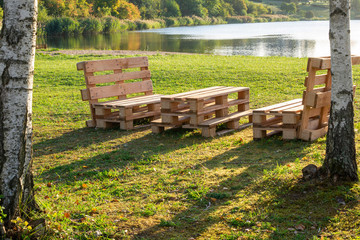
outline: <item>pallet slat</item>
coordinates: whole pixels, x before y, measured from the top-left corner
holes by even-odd
[[[128,72],[112,74],[107,75],[89,76],[87,79],[89,84],[98,84],[114,82],[119,81],[123,81],[135,79],[139,79],[150,78],[151,76],[151,74],[149,70],[146,70],[142,71]]]

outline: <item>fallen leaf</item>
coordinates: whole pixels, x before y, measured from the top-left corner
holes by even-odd
[[[46,196],[43,198],[48,199],[49,199],[49,196]]]
[[[70,213],[66,212],[64,214],[65,219],[66,218],[70,218]]]
[[[75,203],[77,205],[79,205],[79,200],[76,200]]]
[[[51,187],[52,185],[50,181],[48,184],[47,182],[47,187]]]
[[[295,226],[295,229],[299,231],[304,231],[305,230],[305,226],[302,224],[298,224],[300,225]]]

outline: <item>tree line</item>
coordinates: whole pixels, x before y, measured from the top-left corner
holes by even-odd
[[[255,3],[248,0],[39,0],[39,14],[40,20],[46,17],[72,17],[72,18],[92,16],[102,18],[102,17],[111,16],[121,19],[127,19],[131,20],[142,19],[152,19],[170,17],[198,16],[203,18],[208,17],[217,17],[240,16],[250,15],[257,16],[263,14],[271,13],[271,9],[260,3]],[[0,0],[1,7],[3,7],[3,0]]]

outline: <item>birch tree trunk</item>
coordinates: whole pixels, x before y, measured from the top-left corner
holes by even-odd
[[[33,80],[36,39],[37,0],[4,0],[4,17],[0,43],[0,195],[2,195],[1,203],[7,216],[4,223],[6,224],[15,216],[25,211],[26,212],[37,208],[34,198],[32,172],[31,173],[32,157],[32,106]]]
[[[354,126],[353,94],[352,69],[350,45],[350,7],[349,0],[330,0],[330,30],[329,34],[331,49],[331,63],[332,85],[331,106],[329,124],[329,128],[327,138],[326,157],[322,168],[328,176],[334,180],[354,181],[358,180],[355,149]]]

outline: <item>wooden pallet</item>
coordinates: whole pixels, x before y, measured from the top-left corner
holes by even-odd
[[[148,61],[147,57],[137,57],[133,58],[129,58],[91,61],[81,62],[77,64],[77,68],[84,71],[86,85],[86,89],[81,90],[82,98],[85,101],[89,101],[92,119],[86,122],[88,127],[108,128],[116,125],[123,129],[128,130],[134,128],[134,123],[138,120],[147,119],[152,120],[157,119],[160,115],[160,99],[162,95],[154,95],[150,72],[148,69]],[[128,69],[132,69],[132,71],[125,71]],[[111,71],[110,75],[107,71]]]
[[[322,58],[309,58],[307,68],[308,75],[305,80],[304,84],[306,89],[303,93],[303,98],[290,101],[262,108],[253,110],[253,139],[260,139],[281,131],[283,139],[301,139],[307,141],[312,141],[327,134],[328,121],[331,102],[331,61],[330,57],[324,57]],[[352,56],[352,64],[360,64],[360,57],[356,56]],[[317,74],[318,72],[326,69],[326,74]],[[355,85],[354,90],[355,93]]]
[[[153,133],[163,132],[165,128],[179,127],[188,128],[199,128],[203,129],[203,136],[214,136],[214,130],[217,125],[228,122],[228,126],[235,125],[230,128],[234,129],[238,128],[238,122],[236,126],[235,120],[241,117],[240,113],[245,112],[242,116],[248,116],[252,114],[248,112],[249,108],[249,88],[243,87],[227,87],[217,86],[208,88],[196,90],[188,92],[161,97],[161,120],[153,121],[152,124]],[[231,114],[228,109],[236,105],[236,114]],[[235,99],[230,99],[228,94],[232,94],[236,92],[237,98]]]
[[[253,111],[253,139],[260,139],[272,135],[275,133],[281,132],[284,139],[293,139],[297,138],[297,129],[299,124],[301,112],[303,108],[302,99],[296,99],[290,101],[254,110]]]

